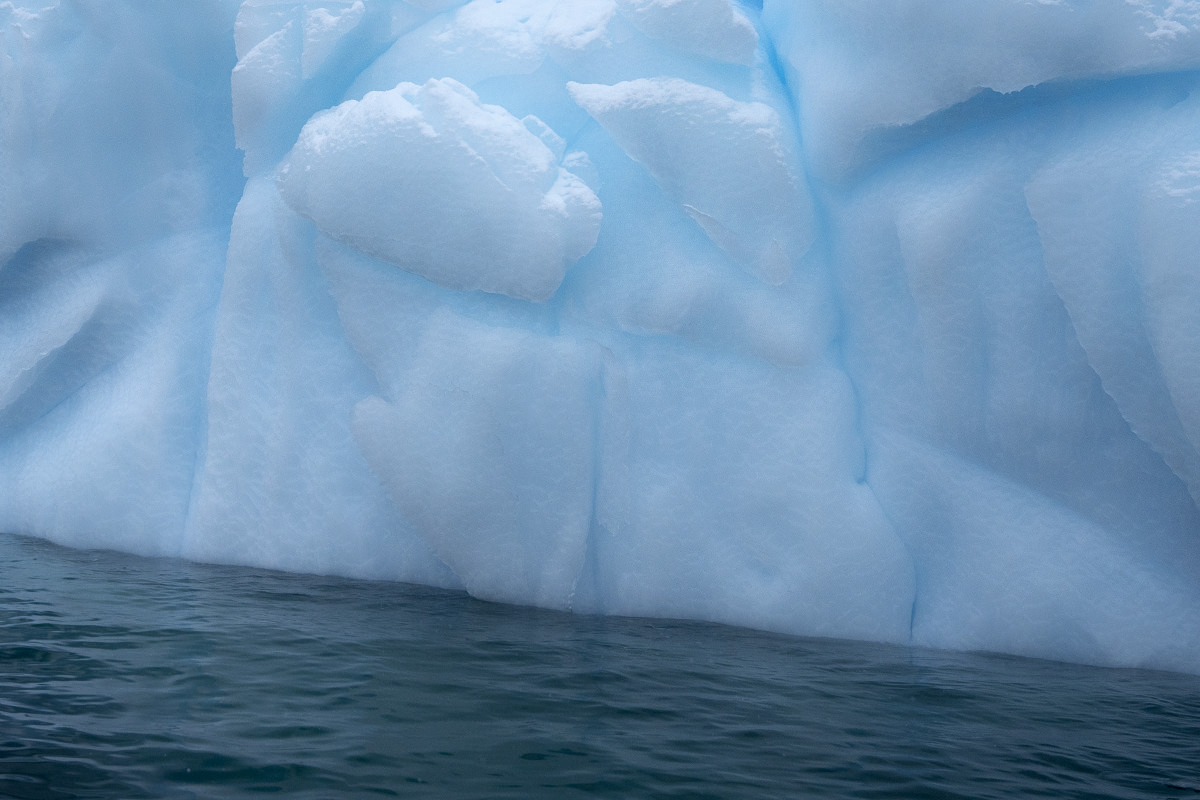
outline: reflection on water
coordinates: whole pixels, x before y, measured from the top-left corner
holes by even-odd
[[[570,798],[575,797],[1151,798],[1200,796],[1200,677],[787,637],[699,623],[584,617],[483,603],[457,593],[415,587],[69,550],[22,537],[0,536],[0,798],[211,798],[283,792],[290,797]]]

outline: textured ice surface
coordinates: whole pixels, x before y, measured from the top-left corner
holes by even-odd
[[[555,294],[568,268],[595,246],[602,215],[601,205],[590,188],[563,167],[539,133],[561,152],[562,140],[533,115],[519,121],[501,107],[481,105],[475,93],[451,78],[416,86],[404,83],[387,92],[370,92],[360,101],[351,100],[308,122],[278,174],[278,190],[294,211],[311,220],[321,233],[441,285],[460,290],[476,289],[543,302]]]
[[[793,632],[1200,671],[1200,3],[1183,0],[920,0],[206,0],[167,4],[0,1],[0,528],[83,546],[460,587],[484,598],[588,612],[696,617]]]

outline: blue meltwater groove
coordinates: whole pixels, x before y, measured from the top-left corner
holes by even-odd
[[[66,549],[34,539],[3,535],[0,549],[0,798],[222,798],[276,792],[299,798],[387,797],[474,798],[791,798],[1138,798],[1193,797],[1200,787],[1200,677],[777,635],[704,623],[575,615],[480,602],[462,593],[395,583],[312,576]]]

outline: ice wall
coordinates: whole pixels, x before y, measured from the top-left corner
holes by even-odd
[[[77,545],[460,587],[479,597],[587,612],[695,617],[794,632],[1200,671],[1200,205],[1200,5],[1176,0],[962,3],[898,0],[272,0],[179,3],[22,0],[0,5],[0,528]]]

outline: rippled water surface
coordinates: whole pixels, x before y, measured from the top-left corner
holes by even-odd
[[[242,797],[277,791],[293,797],[569,798],[580,797],[1148,798],[1200,797],[1200,677],[787,637],[705,624],[583,617],[481,603],[456,593],[400,585],[296,575],[64,549],[31,539],[0,535],[0,796],[18,798]]]

